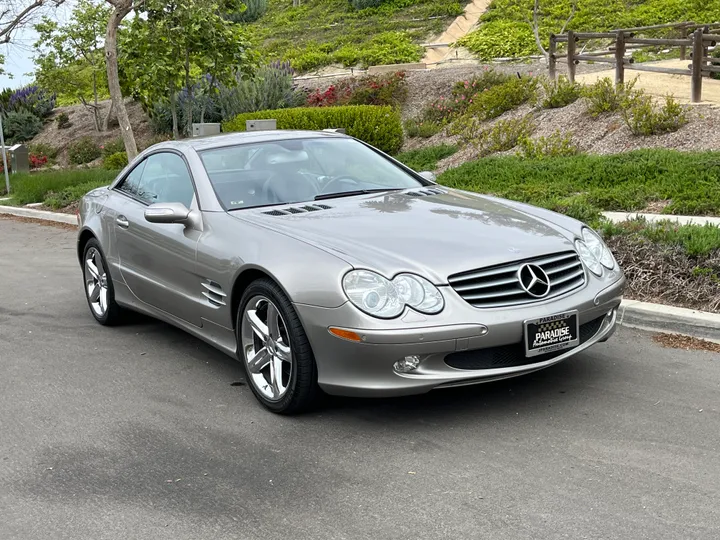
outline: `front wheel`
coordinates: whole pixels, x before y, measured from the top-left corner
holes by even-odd
[[[108,271],[108,266],[99,244],[94,238],[87,242],[84,251],[83,261],[84,287],[87,300],[91,312],[96,321],[103,325],[116,325],[120,320],[122,315],[120,306],[115,302],[113,282]]]
[[[252,283],[243,294],[238,312],[237,333],[239,358],[243,363],[251,389],[258,400],[270,411],[283,414],[293,414],[309,408],[314,404],[319,393],[315,360],[307,336],[291,303],[277,284],[268,279],[261,279]]]

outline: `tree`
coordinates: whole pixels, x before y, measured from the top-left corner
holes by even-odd
[[[181,128],[178,124],[178,94],[182,87],[185,107],[183,133],[191,134],[193,116],[194,94],[198,86],[203,87],[203,91],[210,94],[214,92],[218,84],[233,81],[237,68],[248,69],[255,64],[249,51],[248,42],[244,37],[241,26],[226,19],[224,13],[242,8],[237,2],[212,0],[148,0],[144,6],[146,17],[136,17],[121,39],[123,71],[135,94],[149,107],[157,103],[168,103],[172,112],[174,137],[179,137]]]
[[[2,0],[0,3],[0,44],[7,44],[12,42],[17,31],[32,23],[38,14],[46,13],[54,9],[63,4],[65,0],[33,0],[31,3],[26,0]],[[4,56],[0,54],[0,73],[5,73],[1,66],[4,64]]]
[[[532,30],[538,50],[542,53],[546,60],[549,58],[549,54],[544,45],[541,35],[542,27],[552,26],[556,23],[549,23],[549,20],[557,21],[558,18],[567,16],[564,23],[557,33],[563,34],[576,15],[578,4],[578,0],[570,0],[565,4],[557,6],[551,6],[552,13],[546,13],[547,7],[544,11],[540,0],[515,0],[509,5],[519,13]],[[569,12],[565,11],[569,4]]]
[[[112,102],[111,107],[115,110],[120,128],[121,134],[129,160],[135,159],[138,152],[134,135],[123,99],[119,78],[117,36],[118,29],[123,19],[135,8],[140,6],[143,0],[138,0],[139,4],[133,4],[133,0],[105,0],[113,7],[107,23],[105,38],[105,56],[107,73],[108,87]]]
[[[39,68],[36,73],[36,80],[42,86],[57,93],[68,92],[68,89],[92,112],[96,130],[107,129],[108,112],[102,126],[98,101],[99,89],[106,89],[106,71],[102,50],[103,39],[110,9],[91,0],[78,0],[69,22],[63,26],[46,17],[35,27],[39,37],[34,47],[39,55],[35,60]]]

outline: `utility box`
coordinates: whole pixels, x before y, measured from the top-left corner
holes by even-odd
[[[261,120],[246,120],[246,131],[254,131],[277,130],[277,121],[274,119],[265,119]]]
[[[7,152],[9,156],[10,164],[10,169],[12,173],[26,173],[30,171],[29,162],[29,154],[28,147],[22,144],[17,144],[8,148]]]
[[[221,123],[192,123],[192,137],[198,137],[216,135],[221,133]]]

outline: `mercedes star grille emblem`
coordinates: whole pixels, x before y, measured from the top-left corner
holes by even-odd
[[[542,298],[548,295],[550,291],[550,281],[548,275],[540,266],[532,264],[524,264],[518,271],[517,277],[522,289],[530,295],[537,298]]]

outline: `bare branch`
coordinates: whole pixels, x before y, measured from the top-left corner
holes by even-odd
[[[573,19],[576,13],[577,9],[577,0],[574,0],[572,4],[571,11],[568,18],[565,22],[560,32],[560,34],[564,34],[566,31],[568,26]]]
[[[534,0],[532,25],[531,24],[536,44],[539,49],[547,61],[549,59],[549,55],[544,47],[540,38],[539,31],[539,0]]]
[[[16,30],[25,25],[29,20],[31,14],[37,9],[50,4],[55,7],[57,7],[65,2],[65,0],[36,0],[28,5],[21,11],[13,16],[7,21],[0,22],[0,43],[9,43],[12,39],[12,33]],[[11,12],[11,9],[6,9],[2,14],[3,18]]]

